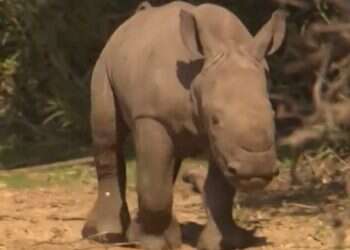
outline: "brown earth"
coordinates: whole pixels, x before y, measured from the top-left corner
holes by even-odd
[[[316,249],[332,249],[337,246],[343,249],[350,245],[350,230],[348,230],[349,202],[343,196],[343,188],[335,183],[326,186],[320,185],[309,188],[305,187],[291,188],[284,173],[265,191],[248,195],[240,194],[234,215],[240,224],[248,228],[257,228],[257,235],[266,237],[267,244],[260,246],[248,248],[249,250]],[[13,188],[3,185],[0,189],[0,250],[106,250],[117,250],[140,249],[136,246],[129,246],[105,245],[81,239],[80,232],[83,222],[95,199],[96,191],[96,184],[93,178],[93,181],[81,182],[77,185],[68,184],[40,186],[28,188]],[[187,242],[183,244],[183,250],[196,249],[192,246],[202,226],[205,222],[205,212],[202,207],[200,195],[193,193],[188,185],[179,180],[176,187],[175,196],[175,208],[176,214],[183,227]],[[131,185],[128,190],[128,199],[134,214],[136,206],[136,197],[135,188]]]

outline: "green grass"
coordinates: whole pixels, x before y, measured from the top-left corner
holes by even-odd
[[[15,188],[37,188],[58,185],[74,185],[86,183],[90,183],[93,179],[93,173],[90,169],[85,166],[68,166],[66,167],[56,168],[40,170],[36,170],[28,168],[23,170],[3,171],[0,172],[0,187]]]
[[[35,187],[39,185],[39,183],[38,181],[29,179],[25,174],[15,174],[11,175],[5,176],[0,176],[0,187],[22,188],[30,188]]]
[[[77,165],[69,166],[39,168],[27,168],[11,170],[4,170],[0,171],[0,188],[13,188],[17,189],[34,188],[38,188],[52,186],[62,186],[69,187],[83,185],[88,185],[96,182],[96,177],[94,167],[83,165]],[[136,161],[133,159],[127,161],[127,177],[129,186],[135,186],[136,178]],[[200,165],[207,167],[207,163],[202,160],[186,160],[182,166],[193,167]]]

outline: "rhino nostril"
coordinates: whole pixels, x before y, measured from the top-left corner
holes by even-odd
[[[219,125],[220,121],[218,117],[219,116],[213,115],[211,121],[214,126],[215,126]]]
[[[233,167],[228,167],[228,173],[233,176],[237,176],[237,170]]]

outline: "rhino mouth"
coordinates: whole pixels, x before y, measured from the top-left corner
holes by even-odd
[[[262,178],[256,177],[258,178],[244,179],[239,179],[236,183],[236,185],[237,189],[238,189],[245,192],[250,191],[262,190],[264,188],[272,181],[273,177],[269,178]]]
[[[232,170],[232,168],[228,166],[224,169],[224,174],[229,183],[230,183],[238,189],[243,191],[247,191],[260,190],[264,188],[279,174],[279,170],[277,168],[274,172],[262,174],[262,173],[258,174],[253,172],[247,175],[246,173],[240,173],[234,170]]]
[[[260,164],[255,163],[252,165],[248,162],[240,164],[242,168],[235,169],[229,162],[227,157],[222,153],[213,145],[212,150],[213,155],[215,158],[215,164],[221,168],[223,174],[228,182],[234,186],[238,189],[244,191],[250,191],[263,189],[265,187],[271,182],[273,178],[279,174],[278,168],[273,172],[268,171],[259,173],[252,170],[257,169],[263,169],[263,165],[260,167],[256,167]],[[245,151],[248,155],[250,159],[256,157],[271,153],[274,147],[270,147],[269,150],[261,152],[252,152],[248,151],[243,148],[241,150]],[[248,170],[250,165],[252,166],[251,171],[246,172],[244,171],[245,165]],[[270,164],[265,162],[261,162],[261,164],[266,164]]]
[[[270,144],[265,144],[264,146],[260,146],[260,148],[256,148],[246,145],[242,145],[241,144],[240,149],[248,153],[264,153],[269,151],[273,148],[274,144],[272,143],[268,143]]]

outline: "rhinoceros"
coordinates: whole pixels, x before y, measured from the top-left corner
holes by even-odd
[[[246,245],[247,231],[237,226],[232,217],[233,198],[237,189],[247,190],[262,189],[279,173],[276,164],[274,114],[268,95],[267,76],[268,66],[264,57],[273,53],[281,46],[285,33],[286,12],[278,10],[273,13],[271,18],[254,37],[236,16],[225,8],[212,4],[192,5],[178,0],[159,7],[145,4],[113,33],[100,55],[93,70],[91,85],[91,128],[98,184],[97,199],[82,231],[84,237],[99,236],[99,240],[121,242],[136,238],[144,249],[153,250],[175,249],[181,247],[181,234],[179,225],[173,213],[173,188],[182,160],[202,152],[208,152],[209,172],[204,186],[205,200],[208,220],[198,240],[198,249],[213,250],[238,247]],[[126,196],[126,173],[123,146],[129,133],[134,143],[137,163],[138,214],[131,223]]]

